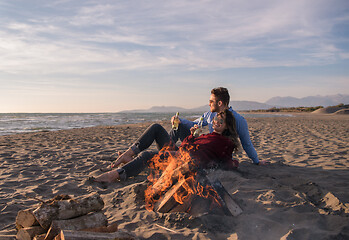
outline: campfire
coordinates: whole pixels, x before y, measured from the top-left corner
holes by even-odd
[[[242,210],[235,202],[219,180],[212,181],[208,178],[205,170],[199,168],[195,160],[191,158],[190,154],[186,151],[181,149],[178,151],[172,151],[168,147],[152,158],[150,167],[153,172],[147,177],[150,183],[145,192],[146,209],[165,213],[170,212],[186,212],[192,215],[198,215],[206,213],[211,213],[236,216],[240,214]]]
[[[206,171],[200,168],[195,159],[192,159],[188,152],[184,150],[180,150],[175,152],[170,149],[163,150],[152,159],[150,167],[152,171],[148,178],[150,183],[148,187],[145,191],[145,201],[147,210],[165,213],[174,212],[185,212],[191,215],[196,216],[209,213],[224,215],[236,216],[243,212],[235,202],[232,197],[219,180],[212,180],[207,176]],[[43,239],[47,240],[58,239],[136,239],[133,235],[127,232],[118,231],[116,223],[108,224],[107,218],[102,211],[104,204],[103,200],[97,192],[76,198],[65,195],[60,195],[47,201],[42,201],[39,207],[19,211],[16,219],[17,235],[17,239],[25,240],[30,239]]]

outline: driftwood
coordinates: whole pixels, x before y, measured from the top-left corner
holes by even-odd
[[[29,209],[21,210],[17,213],[16,220],[16,227],[19,231],[20,228],[32,227],[31,226],[39,225],[33,213],[33,212],[35,209],[34,207],[33,209]]]
[[[33,227],[22,228],[18,230],[16,237],[16,239],[21,240],[30,240],[34,238],[34,236],[39,235],[45,232],[45,228],[44,230],[41,226],[31,226]]]
[[[46,233],[38,235],[37,235],[32,239],[35,240],[44,240],[46,236]]]
[[[55,236],[58,235],[61,230],[79,230],[93,228],[104,226],[107,226],[108,222],[106,216],[101,212],[97,212],[99,213],[93,213],[79,217],[71,219],[65,220],[53,220],[50,228],[46,235],[45,240],[50,240],[54,239]]]
[[[79,231],[66,230],[62,230],[59,235],[54,239],[57,240],[134,240],[138,239],[133,234],[126,232],[121,231],[110,233],[91,232]]]
[[[107,226],[102,226],[93,228],[83,229],[80,231],[93,232],[102,232],[107,233],[116,232],[118,229],[118,225],[117,223],[113,223]]]
[[[43,228],[47,230],[50,226],[52,221],[57,219],[60,220],[69,219],[80,216],[88,214],[89,212],[93,212],[100,211],[104,207],[104,203],[100,195],[96,193],[91,195],[85,196],[81,198],[65,200],[55,201],[52,203],[42,203],[40,207],[36,209],[33,213],[36,219]]]

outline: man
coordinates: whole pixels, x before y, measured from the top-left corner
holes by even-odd
[[[236,128],[237,133],[239,136],[242,147],[254,164],[261,165],[267,164],[268,162],[259,160],[256,152],[250,139],[247,123],[245,119],[239,114],[229,107],[230,97],[227,89],[220,87],[211,90],[211,94],[209,102],[210,112],[205,112],[202,117],[204,118],[204,126],[208,126],[211,134],[213,131],[213,120],[217,113],[222,112],[226,109],[229,109],[233,114],[235,118]],[[199,122],[199,118],[193,122],[185,119],[180,119],[180,123],[177,130],[172,130],[169,134],[163,129],[165,132],[162,139],[163,145],[172,141],[175,143],[180,139],[183,141],[185,137],[189,136],[191,133],[190,129]],[[118,167],[121,163],[128,164],[131,170],[136,168],[131,164],[134,162],[138,162],[139,159],[143,159],[147,160],[151,159],[154,153],[152,153],[145,151],[136,161],[132,158],[138,153],[137,149],[140,143],[135,142],[127,151],[120,155],[116,161],[110,166],[114,168]],[[112,182],[118,180],[127,178],[124,168],[118,168],[102,174],[93,180],[95,181],[100,182]],[[171,121],[173,124],[174,117],[172,117]],[[157,134],[149,134],[152,135],[159,135]]]
[[[203,126],[208,126],[210,133],[213,131],[212,124],[214,118],[218,112],[221,112],[228,108],[233,114],[235,118],[236,122],[236,129],[240,139],[241,144],[248,156],[253,162],[255,164],[259,165],[264,165],[268,162],[259,160],[255,149],[250,139],[250,137],[247,122],[244,117],[239,114],[230,107],[229,106],[230,98],[229,93],[227,89],[222,87],[211,89],[210,101],[209,99],[210,112],[206,112],[201,116],[204,118],[204,122]],[[190,134],[190,128],[199,123],[199,119],[194,121],[190,121],[186,119],[180,119],[178,130],[171,130],[170,134],[172,141],[176,143],[180,139],[181,141]],[[170,122],[173,122],[174,118],[173,116]]]

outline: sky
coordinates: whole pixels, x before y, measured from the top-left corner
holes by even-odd
[[[317,95],[349,94],[349,0],[205,0],[199,1],[129,0],[123,1],[109,0],[0,0],[0,112],[115,112],[131,109],[147,109],[153,106],[175,106],[192,108],[208,104],[211,88],[223,86],[229,89],[231,100],[242,100],[264,102],[275,96],[292,96],[298,98]]]

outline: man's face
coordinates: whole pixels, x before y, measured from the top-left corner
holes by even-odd
[[[213,93],[212,95],[211,93],[209,103],[211,113],[212,112],[218,112],[220,111],[220,107],[222,104],[222,102],[221,101],[217,101],[216,97]]]

